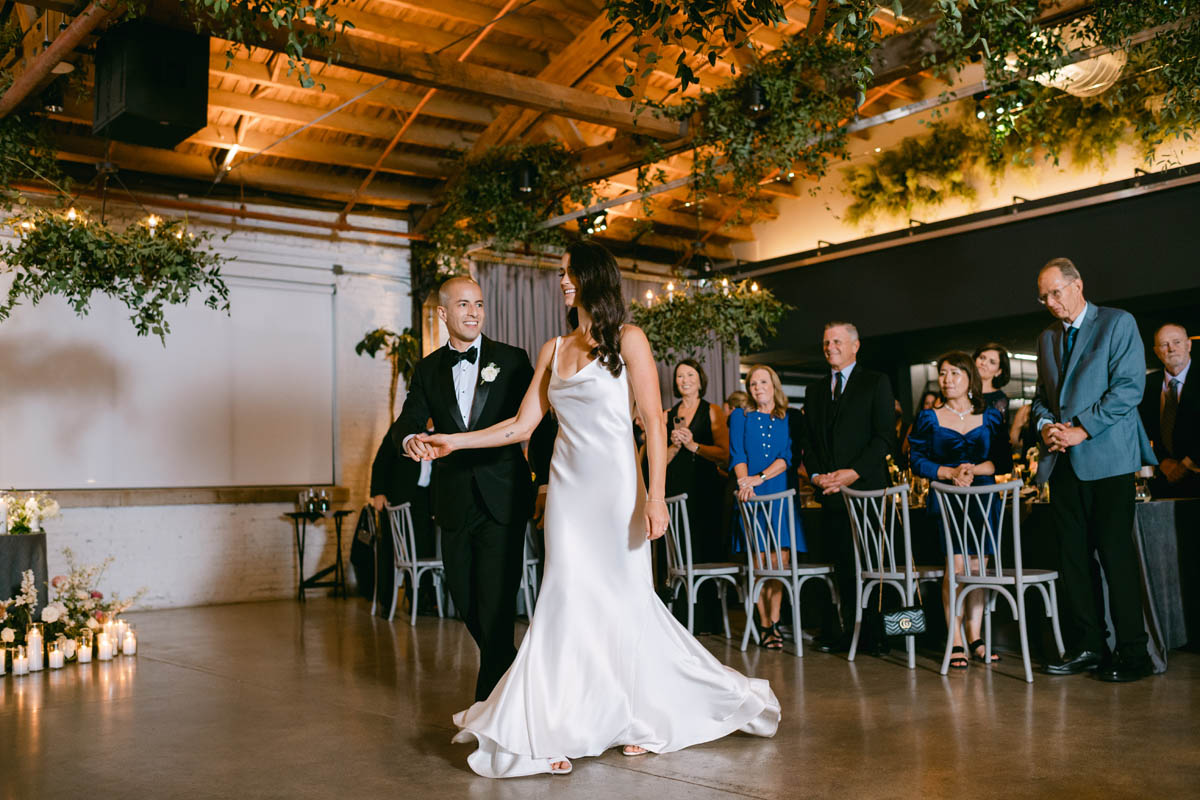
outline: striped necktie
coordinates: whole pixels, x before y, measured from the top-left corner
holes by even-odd
[[[1160,427],[1163,445],[1169,455],[1174,456],[1175,451],[1174,444],[1174,432],[1178,409],[1178,390],[1180,383],[1177,378],[1170,378],[1163,404],[1160,421]]]

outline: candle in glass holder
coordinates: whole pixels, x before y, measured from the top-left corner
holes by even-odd
[[[113,648],[112,641],[107,633],[102,632],[96,638],[96,647],[97,651],[96,656],[98,660],[103,661],[111,660],[113,657]]]
[[[26,647],[29,671],[38,671],[44,668],[44,661],[43,646],[44,642],[41,623],[31,623],[27,631],[26,640]]]
[[[132,629],[128,629],[125,634],[122,640],[122,653],[125,655],[135,655],[137,651],[137,642],[135,634]]]
[[[81,633],[78,642],[78,663],[88,663],[92,661],[93,653],[93,635],[91,630],[85,628]]]
[[[6,675],[6,667],[10,652],[12,648],[0,647],[0,676]],[[1,505],[0,509],[2,509]]]
[[[18,645],[13,658],[13,672],[14,676],[19,676],[28,674],[29,670],[29,663],[25,647]]]
[[[47,661],[50,669],[61,669],[64,665],[64,654],[56,642],[51,642],[47,647]]]
[[[128,623],[123,619],[116,619],[114,622],[114,628],[112,633],[112,637],[114,644],[123,640],[125,635],[129,629]]]

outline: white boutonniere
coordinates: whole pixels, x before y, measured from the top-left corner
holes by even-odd
[[[491,383],[497,378],[500,373],[500,368],[493,362],[491,362],[480,371],[480,378],[483,383]]]

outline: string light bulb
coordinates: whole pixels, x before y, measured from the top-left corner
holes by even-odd
[[[675,286],[673,282],[668,282],[667,286],[667,290],[672,293],[675,289]]]
[[[751,285],[751,291],[755,293],[759,291],[759,287],[757,283],[755,282],[754,281]]]
[[[645,296],[647,303],[652,303],[654,296],[653,291],[648,289],[645,294]]]

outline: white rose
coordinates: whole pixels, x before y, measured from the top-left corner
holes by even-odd
[[[60,646],[63,651],[65,658],[69,659],[75,656],[77,648],[77,642],[73,639],[66,638],[62,640]]]
[[[87,627],[94,630],[99,628],[100,626],[96,619],[93,617],[89,617],[87,620]]]
[[[84,601],[88,600],[90,596],[89,593],[81,590],[75,591],[75,598],[78,600]]]
[[[58,621],[61,615],[60,608],[55,604],[51,604],[42,609],[41,617],[42,621],[48,624],[52,624]]]
[[[500,373],[500,369],[493,361],[481,370],[480,375],[483,382],[490,383],[496,379]]]
[[[57,501],[51,500],[42,511],[43,518],[50,518],[58,516],[60,513],[60,507]]]
[[[13,628],[9,627],[5,627],[0,633],[0,640],[1,640],[7,643],[12,643],[15,639],[15,632]]]
[[[32,515],[37,515],[41,510],[35,497],[29,497],[24,504],[24,508],[27,514]]]

